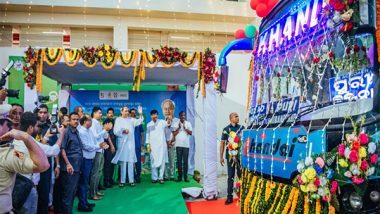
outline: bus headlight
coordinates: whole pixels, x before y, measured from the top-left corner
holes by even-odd
[[[371,191],[370,194],[370,198],[372,202],[376,203],[380,201],[380,193],[378,191],[374,190],[375,191]]]
[[[352,208],[357,211],[361,209],[363,206],[363,202],[361,196],[359,196],[356,192],[352,192],[354,193],[351,193],[349,198],[349,202]]]

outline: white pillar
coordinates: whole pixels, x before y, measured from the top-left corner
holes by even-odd
[[[128,26],[125,24],[118,23],[112,28],[114,29],[113,36],[113,41],[114,47],[120,50],[127,50],[128,48]]]
[[[203,98],[204,124],[204,170],[204,195],[210,199],[217,195],[217,126],[216,122],[217,114],[216,106],[217,96],[214,87],[213,83],[209,83],[205,85],[206,89],[206,97]]]
[[[197,134],[193,131],[195,131],[195,116],[196,118],[195,105],[194,86],[191,86],[187,85],[186,88],[186,106],[187,104],[186,111],[186,116],[187,120],[191,123],[193,132],[190,138],[189,156],[188,163],[188,174],[193,175],[194,175],[195,165],[195,137],[193,137]]]

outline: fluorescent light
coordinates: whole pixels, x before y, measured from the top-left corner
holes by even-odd
[[[64,33],[62,32],[58,32],[50,31],[46,31],[41,33],[46,34],[58,35],[62,35]]]
[[[190,40],[190,37],[174,36],[170,36],[171,39],[179,39]]]

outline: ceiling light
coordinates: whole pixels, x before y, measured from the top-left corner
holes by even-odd
[[[62,32],[58,32],[50,31],[46,31],[41,33],[46,34],[58,35],[62,35],[64,33]]]
[[[171,39],[177,39],[190,40],[190,37],[174,36],[170,36]]]

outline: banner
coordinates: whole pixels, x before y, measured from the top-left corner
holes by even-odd
[[[308,139],[310,143],[307,149],[307,130],[302,126],[293,126],[295,127],[273,129],[257,130],[244,130],[242,134],[242,140],[243,144],[242,149],[242,166],[256,172],[288,179],[290,179],[293,172],[297,171],[297,161],[303,159],[309,155],[315,154],[319,154],[323,151],[326,151],[326,132],[319,130],[308,134]]]
[[[121,107],[126,106],[130,109],[133,108],[137,109],[140,104],[143,108],[145,122],[150,121],[150,111],[154,109],[158,111],[160,119],[164,119],[163,112],[161,106],[162,102],[166,99],[174,101],[175,105],[174,116],[179,118],[179,111],[186,111],[186,91],[142,91],[138,92],[128,91],[109,91],[87,90],[75,90],[70,92],[70,111],[73,111],[76,106],[82,106],[83,110],[87,113],[91,113],[93,107],[97,106],[102,108],[104,118],[106,115],[106,110],[111,107],[115,109],[115,115],[120,115],[120,111]]]

